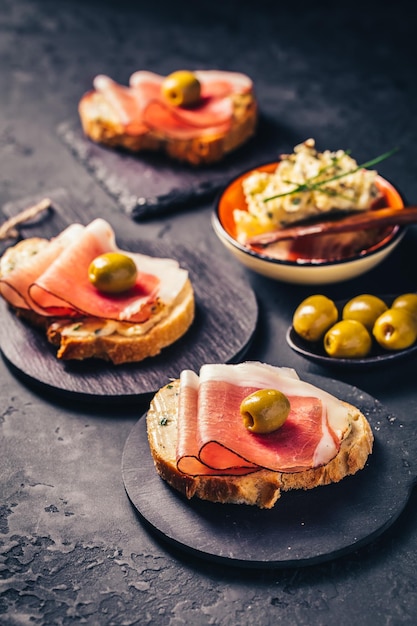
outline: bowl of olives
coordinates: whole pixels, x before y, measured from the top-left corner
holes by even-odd
[[[397,223],[382,226],[378,225],[350,232],[318,234],[298,237],[276,243],[267,247],[250,244],[242,240],[236,220],[236,210],[241,214],[248,209],[242,185],[244,179],[255,171],[270,172],[278,166],[276,162],[270,163],[245,173],[232,180],[218,197],[212,217],[212,225],[215,233],[229,252],[248,269],[272,279],[294,284],[314,285],[337,283],[357,277],[374,268],[388,257],[404,237],[406,227]],[[404,202],[400,193],[392,184],[378,174],[375,183],[379,193],[378,199],[369,211],[383,207],[404,210]]]
[[[398,295],[385,295],[361,294],[345,301],[334,301],[322,294],[315,294],[302,301],[293,313],[292,326],[288,329],[286,339],[291,348],[306,358],[324,365],[354,367],[381,364],[409,356],[417,351],[417,293],[407,293]]]

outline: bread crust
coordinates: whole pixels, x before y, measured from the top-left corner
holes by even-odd
[[[31,310],[21,308],[9,307],[17,316],[30,324],[43,330],[49,342],[57,347],[57,358],[64,360],[83,360],[91,358],[97,358],[111,362],[116,365],[132,362],[138,362],[158,354],[166,347],[174,343],[184,335],[193,323],[195,312],[195,303],[194,290],[188,278],[183,288],[168,310],[164,311],[161,317],[156,317],[154,325],[146,323],[150,327],[141,334],[136,333],[131,335],[115,332],[111,334],[100,334],[101,329],[105,329],[108,320],[94,319],[94,331],[90,334],[71,332],[74,327],[92,323],[92,318],[85,317],[65,319],[40,315]],[[5,276],[14,265],[18,264],[20,259],[43,247],[48,240],[40,238],[30,238],[21,241],[7,250],[0,261],[0,275]],[[123,322],[122,326],[126,329],[140,325]]]
[[[48,325],[46,333],[49,341],[58,348],[57,357],[66,360],[83,360],[89,358],[98,358],[110,361],[115,364],[141,361],[145,358],[155,356],[160,353],[162,349],[172,344],[185,334],[194,320],[195,308],[194,293],[189,279],[169,314],[143,335],[128,337],[118,334],[114,334],[106,336],[95,335],[79,338],[73,335],[66,335],[65,331],[69,326],[74,326],[74,322],[60,324],[55,321]],[[83,320],[77,321],[82,324]]]
[[[364,415],[355,407],[346,403],[351,413],[351,430],[343,441],[339,452],[335,458],[324,466],[303,471],[290,473],[276,472],[264,469],[244,476],[187,476],[178,471],[176,464],[176,434],[178,411],[179,380],[175,380],[159,390],[152,400],[147,415],[147,430],[150,449],[156,470],[165,481],[188,498],[196,497],[214,502],[253,505],[267,509],[272,508],[283,492],[295,489],[309,489],[339,481],[363,469],[373,446],[373,435],[369,424]]]
[[[85,134],[93,141],[114,148],[123,148],[131,152],[150,151],[162,152],[176,160],[190,163],[195,166],[213,163],[221,160],[225,155],[234,150],[247,141],[256,131],[258,112],[257,103],[253,93],[235,94],[230,96],[233,103],[233,115],[229,132],[184,139],[165,137],[162,131],[149,130],[143,133],[135,135],[127,133],[125,128],[118,118],[115,112],[100,92],[89,91],[80,100],[78,109],[82,127]]]

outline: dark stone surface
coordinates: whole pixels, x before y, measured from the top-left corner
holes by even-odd
[[[244,71],[254,78],[262,111],[283,129],[276,153],[291,150],[295,143],[312,135],[320,148],[349,148],[360,162],[399,145],[400,151],[379,167],[381,174],[394,182],[411,203],[417,198],[417,126],[414,118],[417,96],[414,11],[408,2],[296,2],[286,6],[265,0],[255,2],[136,2],[101,0],[0,0],[0,206],[56,188],[68,189],[79,199],[81,216],[87,221],[99,214],[113,223],[119,237],[147,238],[196,246],[203,254],[214,254],[230,262],[230,273],[242,276],[253,286],[260,305],[260,328],[248,357],[297,368],[298,372],[333,376],[372,395],[409,426],[417,419],[416,358],[389,368],[367,371],[332,371],[304,360],[287,346],[284,339],[295,306],[311,289],[281,284],[254,275],[237,266],[217,240],[210,226],[211,202],[143,223],[135,223],[66,147],[56,129],[62,122],[76,118],[77,100],[101,71],[124,83],[135,69],[148,69],[164,74],[183,66]],[[143,528],[125,493],[121,475],[121,458],[127,437],[147,406],[101,408],[52,399],[25,386],[0,361],[0,533],[1,559],[0,624],[78,624],[245,625],[415,624],[417,613],[417,503],[415,489],[403,514],[378,540],[350,555],[313,567],[250,572],[202,561],[168,547]],[[416,229],[410,228],[401,246],[384,264],[359,279],[325,289],[329,296],[340,299],[362,292],[391,293],[416,289]],[[415,440],[409,440],[410,453],[415,454]]]

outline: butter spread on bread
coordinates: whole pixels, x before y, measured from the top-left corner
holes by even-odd
[[[212,364],[203,366],[198,375],[188,371],[182,372],[180,378],[162,388],[153,399],[146,417],[149,443],[156,469],[162,478],[188,498],[195,497],[215,502],[256,505],[262,508],[271,508],[283,492],[292,489],[307,489],[339,481],[363,468],[372,450],[373,436],[368,422],[359,409],[300,379],[293,369],[275,367],[262,363],[249,362],[236,365]],[[239,411],[241,399],[254,390],[272,387],[283,391],[290,400],[291,408],[288,418],[280,429],[267,435],[258,435],[248,432],[243,425]]]
[[[32,238],[23,240],[6,251],[0,261],[0,293],[17,315],[45,329],[48,340],[58,347],[57,356],[63,359],[83,359],[95,357],[118,363],[137,361],[157,354],[165,347],[172,344],[186,332],[192,323],[195,309],[194,293],[187,271],[179,266],[177,260],[158,258],[139,253],[122,251],[135,262],[137,269],[136,281],[133,287],[122,293],[108,294],[100,292],[89,280],[88,269],[92,260],[108,251],[118,251],[113,230],[105,220],[98,218],[86,226],[74,223],[52,239]]]
[[[256,100],[251,79],[242,73],[212,70],[197,70],[193,72],[201,87],[199,101],[191,106],[173,105],[164,95],[163,86],[167,77],[148,71],[137,71],[130,77],[129,86],[123,86],[104,74],[94,78],[93,89],[82,96],[78,107],[81,123],[85,134],[94,141],[112,147],[121,147],[133,152],[146,151],[164,152],[173,159],[199,165],[216,162],[243,144],[255,133],[258,113]]]

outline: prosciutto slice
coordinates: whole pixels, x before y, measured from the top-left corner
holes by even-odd
[[[300,380],[294,371],[287,368],[278,368],[260,363],[245,363],[237,365],[203,365],[198,376],[192,372],[186,371],[181,374],[178,425],[177,464],[179,471],[191,475],[226,475],[245,474],[264,468],[274,471],[287,472],[301,471],[325,464],[337,455],[342,440],[349,428],[349,410],[338,400],[326,392]],[[274,388],[283,392],[289,398],[291,406],[289,416],[281,428],[267,435],[258,435],[250,432],[244,427],[239,408],[242,401],[247,395],[258,389]]]
[[[136,136],[146,133],[148,129],[143,120],[144,107],[144,103],[154,98],[154,92],[151,86],[144,94],[144,98],[138,98],[134,90],[119,84],[106,75],[99,75],[94,79],[93,83],[95,90],[103,96],[115,112],[120,122],[125,129],[126,133]]]
[[[213,100],[208,99],[195,109],[182,109],[179,107],[172,107],[160,99],[149,102],[144,111],[143,118],[145,125],[150,129],[154,131],[162,131],[167,136],[178,139],[191,139],[196,136],[200,137],[226,132],[230,127],[233,111],[232,103],[229,99]]]
[[[155,258],[140,254],[122,251],[117,247],[113,230],[105,220],[98,218],[86,226],[75,225],[48,244],[39,254],[32,257],[33,267],[28,262],[19,266],[6,277],[8,289],[14,295],[13,300],[6,298],[2,284],[2,294],[12,305],[20,302],[40,315],[72,317],[87,316],[136,323],[144,322],[149,318],[156,303],[170,305],[183,288],[188,277],[186,270],[181,269],[175,260]],[[134,259],[138,271],[136,283],[131,290],[116,295],[102,294],[88,280],[88,268],[92,260],[101,254],[113,251],[120,251]]]
[[[18,264],[10,271],[0,278],[1,290],[2,296],[13,306],[18,308],[29,309],[33,308],[29,294],[29,287],[54,261],[65,248],[78,238],[84,227],[80,224],[73,224],[60,233],[58,236],[49,242],[45,242],[45,246],[36,250],[36,254],[26,254],[24,258],[20,256]]]
[[[161,88],[165,77],[148,71],[136,71],[130,78],[128,87],[121,85],[104,75],[97,76],[94,80],[94,89],[103,95],[117,115],[126,132],[132,135],[139,135],[152,130],[161,132],[163,136],[179,139],[187,139],[217,133],[225,133],[230,127],[233,116],[233,108],[232,95],[249,93],[252,89],[252,81],[246,76],[240,73],[211,70],[200,70],[195,73],[201,84],[201,101],[193,107],[172,106],[162,97]]]

